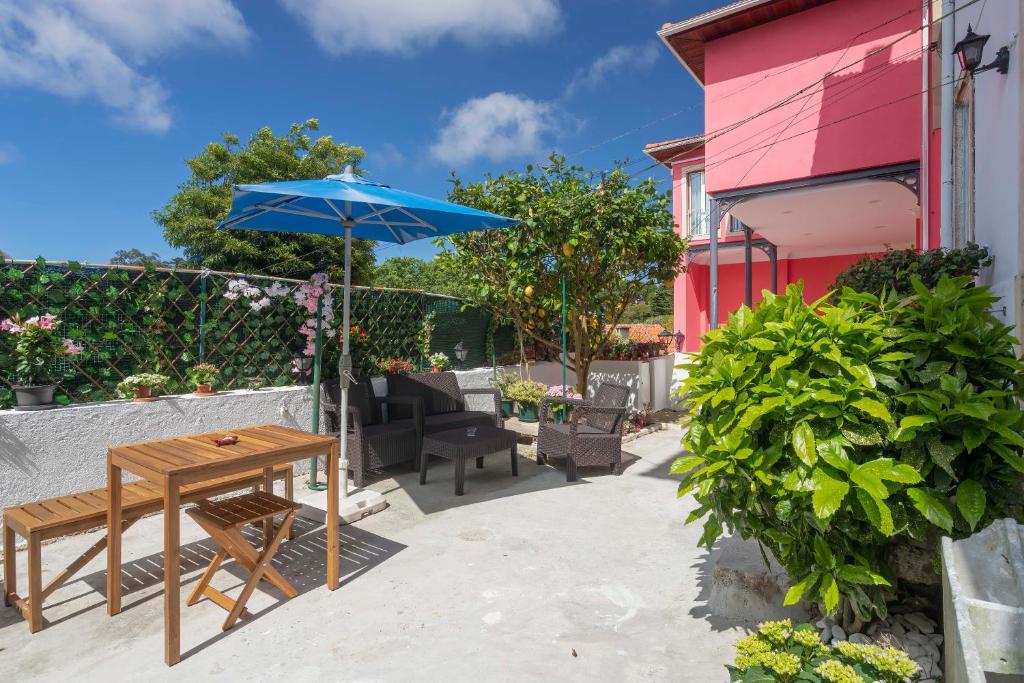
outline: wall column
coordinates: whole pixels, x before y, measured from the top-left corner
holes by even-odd
[[[768,253],[770,264],[770,289],[773,294],[778,294],[778,269],[777,248],[774,244],[770,244],[768,249]]]
[[[744,263],[745,267],[744,274],[744,299],[746,307],[752,307],[752,230],[743,225],[744,235]]]
[[[709,256],[710,260],[709,277],[709,329],[713,330],[718,328],[718,242],[721,214],[721,208],[718,199],[709,197]]]

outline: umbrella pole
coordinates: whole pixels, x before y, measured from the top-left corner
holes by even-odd
[[[340,399],[339,413],[340,431],[339,435],[340,445],[340,453],[339,472],[341,479],[340,495],[343,502],[348,496],[348,466],[349,468],[347,441],[348,417],[348,389],[351,378],[350,333],[351,254],[352,225],[345,225],[343,313],[342,322],[342,353],[339,362]]]
[[[316,318],[315,346],[314,355],[313,378],[313,394],[312,419],[311,432],[319,435],[320,416],[321,369],[323,348],[322,331],[323,293],[318,299]],[[310,475],[308,488],[312,490],[326,490],[326,484],[318,483],[318,457],[310,458]]]
[[[561,321],[562,333],[561,337],[562,351],[562,377],[563,403],[565,410],[565,417],[568,418],[568,402],[566,401],[567,371],[566,367],[567,361],[567,286],[566,276],[563,272],[561,280]]]

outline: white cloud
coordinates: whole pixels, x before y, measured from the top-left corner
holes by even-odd
[[[171,126],[171,115],[167,103],[168,93],[158,80],[139,71],[147,60],[192,43],[242,44],[248,39],[248,32],[241,15],[229,0],[52,0],[47,3],[30,0],[0,0],[0,87],[31,88],[70,98],[95,98],[112,110],[116,121],[142,130],[164,132]]]
[[[641,71],[650,67],[659,56],[659,47],[657,43],[652,42],[641,46],[616,46],[595,60],[586,68],[578,70],[565,90],[565,96],[569,97],[585,89],[593,89],[604,83],[607,79],[629,70]]]
[[[7,143],[5,144],[0,144],[0,166],[7,164],[13,163],[21,158],[21,155],[17,147],[12,144]]]
[[[483,44],[493,41],[510,41],[528,39],[557,30],[561,19],[557,0],[353,0],[281,0],[285,7],[303,21],[320,47],[330,54],[358,53],[370,51],[413,54],[448,37],[469,44]]]
[[[439,160],[450,163],[460,163],[482,157],[497,162],[510,158],[539,155],[544,145],[544,136],[555,129],[552,103],[534,100],[524,96],[497,91],[485,97],[470,99],[449,115],[447,124],[443,127],[436,142],[431,147],[431,152]]]

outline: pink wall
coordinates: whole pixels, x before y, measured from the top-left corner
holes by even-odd
[[[705,122],[708,192],[718,191],[917,160],[921,149],[921,103],[919,94],[921,87],[920,34],[915,33],[859,63],[843,68],[921,24],[920,0],[838,0],[712,41],[705,45]],[[838,71],[787,104],[720,136],[716,131],[758,113],[819,80],[838,67]],[[906,99],[868,113],[860,113],[901,97]]]
[[[689,271],[676,281],[675,298],[675,324],[685,335],[684,350],[690,352],[698,351],[700,347],[700,337],[709,330],[708,265],[693,264],[689,266]],[[837,274],[860,258],[863,254],[797,259],[780,259],[778,263],[778,290],[783,292],[787,284],[803,280],[804,285],[804,297],[807,302],[824,296]],[[719,265],[719,303],[718,310],[720,323],[727,323],[729,313],[744,304],[744,265],[740,263]],[[770,289],[770,263],[755,261],[752,265],[753,303],[760,302],[762,289]]]

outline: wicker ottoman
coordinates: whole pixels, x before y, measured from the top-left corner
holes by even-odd
[[[483,468],[483,456],[506,450],[510,451],[512,475],[518,477],[517,450],[517,435],[514,431],[484,425],[473,428],[462,428],[449,430],[424,436],[420,461],[420,484],[425,485],[429,455],[436,455],[454,462],[456,476],[455,495],[464,495],[465,465],[467,459],[476,459],[477,468]],[[468,429],[475,429],[474,435],[470,437]]]

